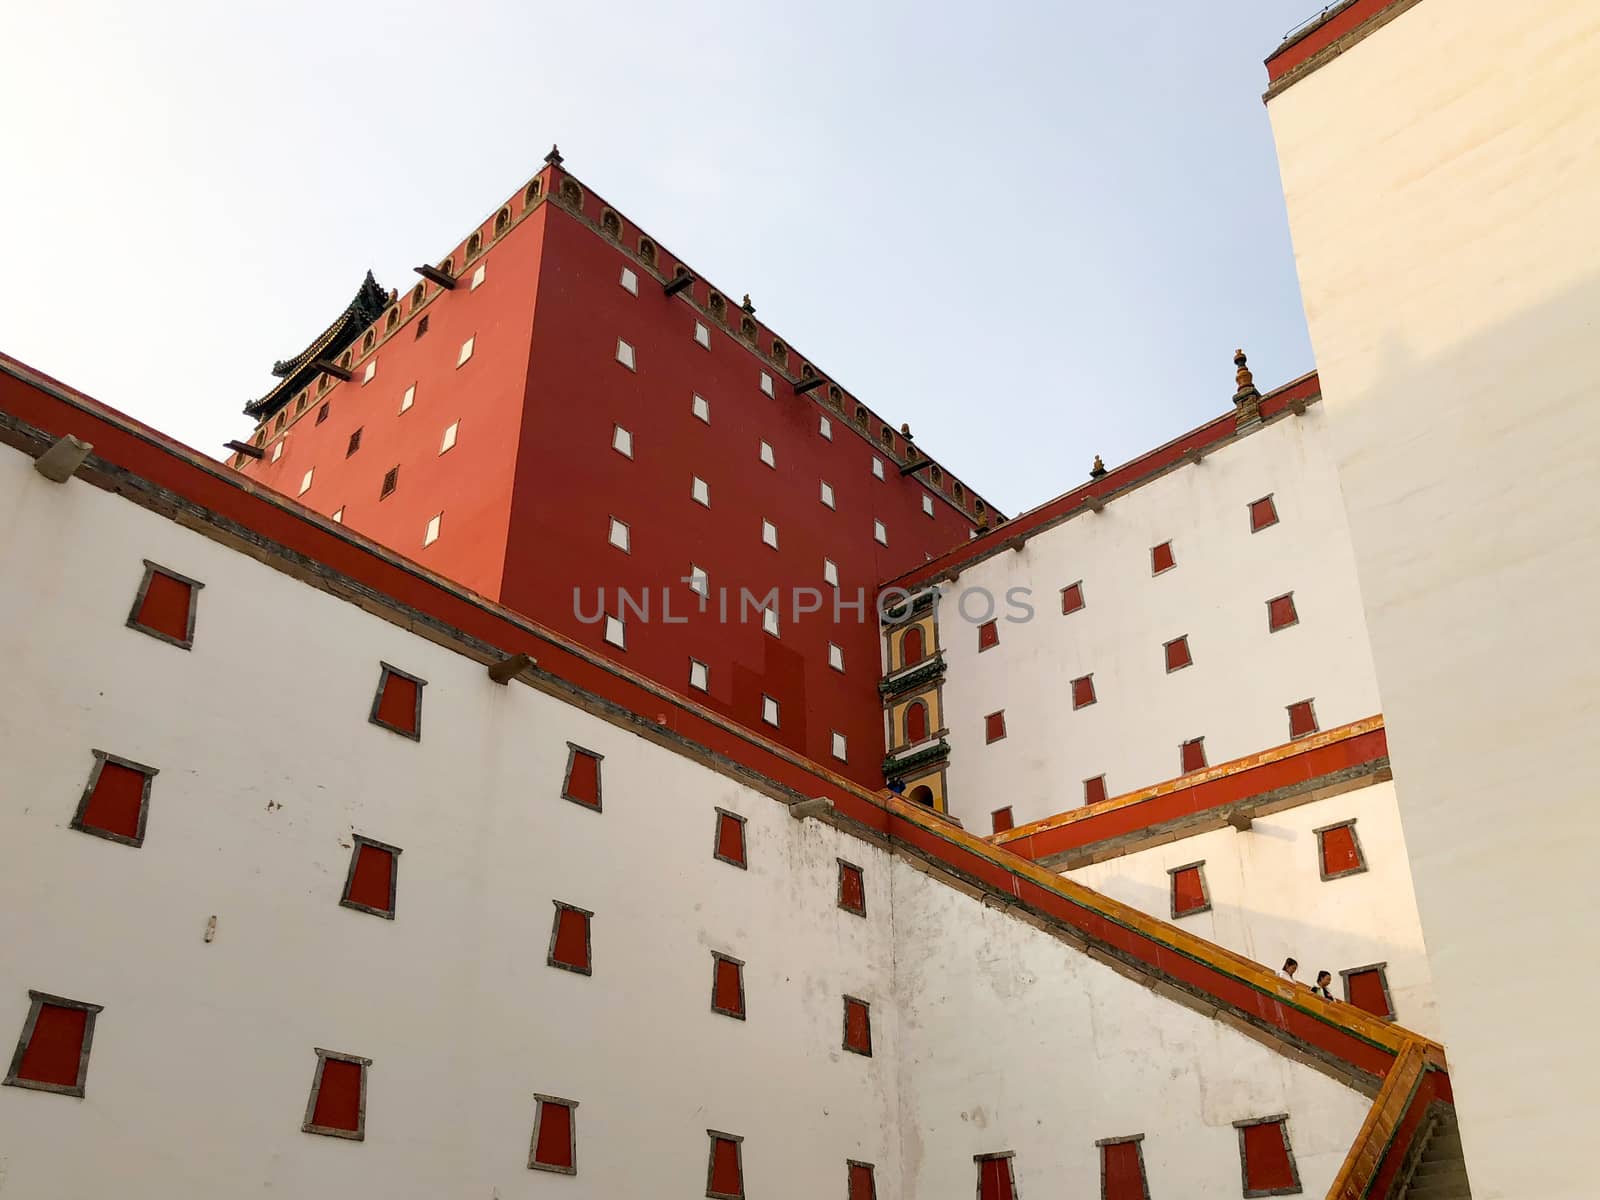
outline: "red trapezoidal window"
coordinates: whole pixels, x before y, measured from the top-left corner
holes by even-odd
[[[1272,1117],[1234,1123],[1239,1131],[1244,1197],[1260,1197],[1299,1193],[1301,1187],[1286,1128],[1287,1116]]]
[[[1175,558],[1171,542],[1167,541],[1151,548],[1151,560],[1152,574],[1159,574],[1175,566]]]
[[[1249,507],[1251,529],[1252,533],[1257,532],[1276,524],[1279,520],[1272,495],[1252,502]]]
[[[1340,972],[1344,979],[1346,1001],[1383,1018],[1392,1018],[1394,1014],[1386,980],[1386,964],[1376,964],[1371,966]]]
[[[848,1051],[870,1057],[872,1053],[870,1018],[870,1007],[868,1003],[846,995],[844,1003],[843,1048]]]
[[[904,718],[905,730],[905,743],[909,745],[917,743],[928,737],[928,706],[920,699],[907,705]]]
[[[839,859],[839,884],[838,907],[855,915],[866,916],[866,905],[864,891],[864,874],[862,868]]]
[[[1164,644],[1165,667],[1168,673],[1190,666],[1192,661],[1186,635]]]
[[[602,808],[601,776],[601,762],[604,756],[569,743],[569,756],[562,789],[562,797],[598,811]]]
[[[1014,820],[1011,805],[991,812],[992,832],[996,834],[1011,830],[1014,826]]]
[[[999,637],[997,621],[991,620],[978,626],[978,648],[980,652],[999,644]]]
[[[913,626],[905,632],[902,639],[901,648],[901,667],[909,667],[922,661],[925,655],[924,640],[924,634],[921,626]]]
[[[714,859],[742,868],[747,868],[745,840],[745,818],[717,807],[717,826],[714,847]]]
[[[743,1137],[712,1130],[707,1130],[710,1139],[706,1196],[714,1200],[743,1200],[744,1195],[742,1175],[741,1148]]]
[[[577,1174],[575,1138],[575,1111],[578,1101],[536,1094],[536,1112],[528,1165],[532,1169],[572,1175]]]
[[[1006,728],[1004,710],[989,714],[984,718],[986,742],[991,743],[1006,737]]]
[[[126,623],[130,627],[185,649],[192,648],[199,590],[205,585],[144,559],[145,572]]]
[[[364,1141],[364,1121],[366,1070],[372,1060],[357,1056],[333,1052],[318,1048],[316,1067],[305,1119],[302,1131]]]
[[[846,1164],[848,1168],[848,1200],[876,1200],[874,1171],[873,1164],[850,1161]]]
[[[1096,697],[1092,675],[1088,675],[1071,680],[1071,686],[1073,709],[1079,709],[1096,703]]]
[[[1111,1140],[1100,1143],[1101,1155],[1101,1189],[1103,1200],[1150,1200],[1143,1167],[1141,1144],[1143,1134],[1136,1138]]]
[[[554,901],[555,912],[547,965],[587,975],[592,973],[591,924],[593,913],[563,902]]]
[[[712,1011],[743,1020],[746,1016],[742,974],[743,962],[713,951],[714,969]]]
[[[1064,587],[1061,592],[1062,614],[1070,614],[1082,609],[1085,605],[1082,581]]]
[[[354,846],[340,905],[390,919],[394,919],[397,881],[397,859],[401,852],[399,848],[358,835],[354,835]]]
[[[1275,632],[1287,627],[1297,624],[1298,618],[1292,592],[1267,601],[1270,632]]]
[[[102,1006],[29,990],[30,1007],[3,1085],[83,1097],[85,1093],[87,1070],[96,1015],[102,1010]]]
[[[1211,907],[1203,873],[1203,861],[1170,870],[1171,888],[1171,917],[1176,918],[1206,911]]]
[[[95,764],[71,822],[71,828],[135,847],[143,844],[153,777],[158,773],[157,769],[93,749]]]
[[[427,682],[385,663],[381,663],[380,679],[369,716],[369,721],[414,740],[420,740],[420,723],[422,691]]]
[[[978,1169],[978,1200],[1016,1200],[1012,1153],[1000,1155],[976,1157]]]
[[[1315,831],[1318,838],[1320,874],[1323,881],[1367,870],[1364,856],[1354,828],[1355,821],[1350,821],[1322,828]]]
[[[1084,803],[1088,805],[1098,803],[1107,798],[1107,792],[1105,776],[1103,774],[1084,781]]]
[[[1203,742],[1205,738],[1201,737],[1186,741],[1180,745],[1180,757],[1182,772],[1187,773],[1203,769],[1207,764]]]
[[[1303,700],[1287,706],[1291,739],[1298,739],[1317,732],[1318,726],[1311,700]]]

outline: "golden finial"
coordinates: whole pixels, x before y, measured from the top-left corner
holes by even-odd
[[[1101,457],[1098,453],[1094,458],[1090,473],[1090,477],[1096,479],[1101,477],[1107,473]]]
[[[912,431],[908,423],[903,423],[900,429],[901,434],[909,441],[913,439]]]
[[[1237,369],[1236,374],[1236,382],[1237,394],[1254,391],[1253,376],[1247,365],[1247,357],[1242,349],[1237,349],[1233,359]]]
[[[556,144],[552,144],[550,152],[545,156],[544,162],[552,166],[560,166],[564,160]]]
[[[747,292],[743,297],[742,304],[742,311],[749,315],[753,315],[756,311],[755,307],[752,302],[750,296]]]

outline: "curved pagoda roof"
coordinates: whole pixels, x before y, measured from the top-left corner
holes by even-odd
[[[383,290],[369,270],[352,300],[342,313],[299,354],[273,363],[272,372],[280,380],[267,394],[246,404],[243,412],[259,421],[268,419],[285,406],[294,394],[311,383],[319,372],[314,363],[337,356],[381,315],[392,300],[391,293]]]

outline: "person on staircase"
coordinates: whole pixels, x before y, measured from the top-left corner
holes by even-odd
[[[1330,1001],[1335,1000],[1330,990],[1332,977],[1330,972],[1326,970],[1318,971],[1315,984],[1312,989],[1314,993]]]
[[[1295,958],[1290,957],[1285,960],[1282,968],[1278,973],[1280,977],[1291,982],[1300,982],[1294,977],[1299,965]]]

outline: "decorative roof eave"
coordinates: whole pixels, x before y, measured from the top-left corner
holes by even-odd
[[[299,354],[273,364],[272,373],[281,380],[266,395],[245,405],[244,412],[260,421],[269,418],[285,405],[294,393],[311,382],[317,372],[313,365],[317,360],[340,353],[381,315],[390,302],[390,293],[381,288],[369,270],[349,305],[330,325]]]

